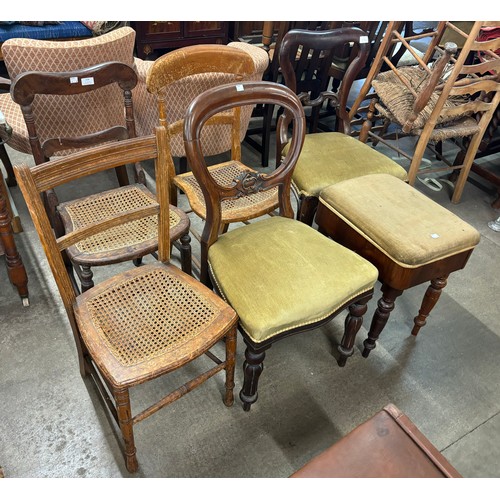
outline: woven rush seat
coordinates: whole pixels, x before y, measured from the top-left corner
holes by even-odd
[[[462,477],[458,472],[423,434],[409,418],[393,404],[389,404],[370,419],[357,427],[339,441],[311,460],[290,477],[294,478],[458,478]]]
[[[278,206],[278,187],[233,199],[222,200],[222,219],[223,223],[228,223],[245,220],[257,217],[270,212]],[[174,177],[174,182],[177,187],[185,192],[190,202],[193,211],[202,219],[206,219],[206,208],[203,194],[198,182],[192,173],[188,172]],[[207,168],[218,184],[222,186],[233,186],[235,178],[247,172],[255,172],[250,168],[238,161],[233,160]]]
[[[382,72],[373,80],[372,84],[380,100],[376,107],[385,116],[387,109],[394,121],[400,124],[404,124],[412,113],[415,99],[412,93],[393,71]],[[429,73],[417,65],[398,68],[399,75],[408,81],[412,88],[417,94],[425,88],[430,78]],[[436,125],[453,122],[462,117],[467,115],[461,106],[469,100],[464,96],[449,96],[443,106],[444,110],[456,107],[460,110],[460,116],[453,116],[453,114],[442,114],[437,116]],[[428,120],[440,96],[440,91],[436,90],[431,95],[426,105],[418,115],[412,124],[412,128],[419,129],[423,128]],[[471,115],[472,111],[467,113]]]
[[[329,236],[339,243],[356,252],[374,264],[379,272],[379,280],[382,284],[382,295],[372,321],[363,353],[365,358],[373,348],[393,309],[396,298],[409,288],[427,281],[431,282],[426,292],[418,315],[414,319],[412,334],[416,335],[438,300],[450,273],[463,268],[480,238],[479,232],[461,219],[414,188],[392,176],[380,173],[345,181],[329,187],[322,191],[316,219],[320,232]]]
[[[292,178],[292,183],[301,196],[319,197],[321,191],[331,185],[348,179],[365,175],[379,173],[386,173],[403,180],[407,178],[406,170],[385,155],[361,142],[355,138],[339,132],[323,132],[325,133],[308,134],[305,141]],[[288,143],[283,150],[283,155],[288,151]]]
[[[204,353],[227,333],[225,329],[227,308],[215,295],[207,295],[206,290],[197,280],[189,277],[174,266],[155,263],[135,268],[120,275],[118,279],[110,279],[96,285],[76,298],[75,314],[83,339],[99,369],[117,386],[137,385],[145,380],[167,373]],[[220,328],[220,336],[214,336],[214,331]]]
[[[154,215],[110,228],[83,240],[68,248],[68,256],[77,263],[95,266],[115,263],[123,261],[123,251],[137,255],[146,255],[155,251],[158,246],[158,217]],[[98,222],[114,215],[144,206],[157,204],[156,198],[143,184],[135,184],[92,195],[75,200],[59,204],[58,209],[66,231],[68,233],[92,223]],[[188,216],[176,207],[170,206],[169,218],[170,222],[170,240],[175,241],[188,232],[190,223]]]
[[[220,293],[238,313],[241,327],[254,342],[261,343],[281,333],[326,319],[340,309],[348,300],[372,288],[377,278],[377,271],[372,265],[357,255],[323,236],[309,226],[287,218],[271,217],[234,230],[222,235],[210,248],[208,256],[210,273]],[[304,241],[308,242],[308,254],[303,253]],[[270,257],[263,261],[265,254]]]

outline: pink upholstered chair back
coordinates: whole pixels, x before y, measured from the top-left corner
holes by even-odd
[[[2,46],[2,52],[7,70],[12,81],[21,73],[30,71],[61,72],[79,69],[110,61],[116,61],[134,65],[133,53],[135,41],[135,31],[129,27],[123,27],[100,36],[84,40],[68,41],[52,41],[23,39],[19,38],[7,40]],[[71,96],[60,96],[40,95],[36,97],[33,106],[37,128],[41,141],[49,137],[85,135],[108,128],[114,125],[125,125],[122,93],[116,84],[92,92]],[[31,152],[23,118],[20,110],[14,108],[13,112],[6,113],[6,118],[16,132],[9,143],[14,149],[30,154]]]

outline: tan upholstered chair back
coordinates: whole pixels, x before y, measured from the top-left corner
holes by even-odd
[[[98,37],[73,41],[53,41],[22,39],[8,39],[2,46],[2,52],[7,70],[12,81],[21,73],[30,71],[59,72],[75,70],[110,61],[117,61],[133,65],[134,61],[133,53],[135,40],[135,31],[129,27],[123,27]],[[117,125],[125,125],[122,93],[116,84],[92,92],[71,96],[36,96],[33,106],[37,128],[41,141],[50,137],[64,137],[85,135]],[[9,144],[15,149],[27,153],[32,153],[26,136],[15,134]],[[25,130],[24,123],[11,124],[15,130]],[[23,120],[21,112],[14,119]]]
[[[183,118],[188,106],[195,97],[205,91],[216,86],[236,81],[235,74],[209,72],[209,61],[207,61],[207,72],[187,76],[168,84],[165,88],[165,93],[168,123],[172,123]],[[149,134],[159,122],[158,107],[156,95],[145,95],[137,100],[136,95],[146,90],[142,87],[136,89],[134,96],[136,107],[139,106],[142,114],[136,124],[138,135]],[[221,153],[231,149],[231,128],[227,125],[219,125],[212,127],[207,127],[207,131],[203,138],[203,152],[208,156]],[[227,47],[243,51],[249,55],[253,61],[254,70],[245,76],[245,80],[261,80],[268,63],[267,53],[261,48],[240,42],[232,42]],[[171,149],[173,157],[185,157],[185,152],[182,134],[171,137]],[[240,140],[242,141],[247,130],[253,107],[247,106],[242,111],[242,123]],[[170,52],[173,64],[182,64],[182,60],[177,60],[174,54]],[[145,102],[152,103],[146,106]]]

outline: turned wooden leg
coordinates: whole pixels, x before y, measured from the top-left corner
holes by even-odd
[[[244,376],[244,380],[242,389],[240,392],[240,398],[243,403],[243,407],[244,411],[249,411],[252,404],[256,402],[258,395],[257,391],[259,378],[263,370],[263,363],[265,356],[265,351],[255,351],[247,342],[247,347],[245,353],[245,361],[243,366]]]
[[[12,165],[10,159],[3,143],[0,146],[0,158],[5,168],[7,175],[6,179],[5,179],[7,186],[12,187],[16,186],[17,184],[14,173]]]
[[[93,277],[93,272],[91,271],[91,267],[86,265],[82,265],[81,268],[80,278],[81,282],[81,287],[82,293],[88,290],[94,286]]]
[[[346,318],[345,323],[344,335],[338,349],[340,356],[337,362],[340,367],[345,366],[348,357],[352,356],[354,349],[354,344],[356,336],[363,322],[363,316],[367,310],[367,304],[373,294],[369,296],[361,299],[349,306],[349,313]]]
[[[401,290],[397,290],[385,284],[382,287],[382,296],[377,303],[377,308],[372,319],[367,339],[363,342],[364,348],[362,355],[365,359],[376,346],[376,342],[379,336],[386,324],[395,305],[395,300],[404,292]]]
[[[421,327],[425,326],[426,322],[426,319],[436,304],[442,292],[442,289],[446,286],[448,275],[442,277],[433,279],[424,296],[419,313],[414,319],[414,326],[411,333],[414,337],[417,335]]]
[[[226,354],[225,369],[226,375],[224,404],[229,407],[233,405],[234,401],[234,394],[233,390],[235,385],[234,380],[235,364],[236,342],[237,329],[236,326],[226,335],[225,341],[226,349]]]
[[[301,197],[297,217],[298,220],[312,227],[312,225],[319,201],[318,198],[310,196],[304,196],[306,197]]]
[[[181,269],[187,274],[192,275],[192,258],[191,239],[190,235],[187,233],[180,238],[181,245],[180,249],[181,263]]]
[[[136,450],[134,442],[133,427],[130,402],[129,393],[128,389],[122,389],[118,390],[114,390],[114,396],[115,398],[119,425],[121,430],[125,446],[125,457],[127,470],[132,473],[136,472],[138,468],[138,464],[136,456]]]
[[[11,221],[9,211],[8,213],[6,202],[0,190],[0,248],[3,246],[9,279],[14,286],[16,287],[24,305],[29,305],[28,292],[28,286],[27,288],[28,279],[26,271],[16,247],[13,235],[11,229]]]

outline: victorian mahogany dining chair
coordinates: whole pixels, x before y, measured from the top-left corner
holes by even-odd
[[[226,406],[232,405],[237,316],[229,306],[206,287],[170,263],[170,224],[166,159],[169,153],[168,132],[159,126],[154,136],[123,140],[89,149],[31,167],[25,165],[15,166],[16,176],[58,288],[75,340],[82,377],[90,376],[119,427],[123,438],[125,460],[128,471],[135,472],[138,468],[134,438],[134,425],[183,396],[220,371],[225,370],[226,378],[223,401]],[[62,184],[129,163],[154,160],[158,188],[156,198],[135,207],[126,207],[100,220],[89,220],[87,224],[59,237],[53,232],[40,195]],[[113,227],[136,221],[146,217],[158,217],[158,247],[159,261],[126,270],[99,283],[89,290],[77,296],[65,268],[63,252],[79,241],[89,238]],[[190,363],[196,368],[198,356],[206,354],[216,365],[195,377],[144,410],[132,413],[129,390]],[[210,350],[223,338],[225,342],[225,361]]]
[[[124,63],[110,62],[83,69],[66,72],[26,72],[17,76],[11,84],[11,99],[21,108],[29,135],[29,139],[35,162],[41,164],[61,151],[66,153],[101,143],[135,136],[135,132],[131,92],[138,80],[134,68]],[[155,217],[147,217],[109,229],[69,247],[66,252],[80,280],[82,292],[94,285],[91,267],[108,265],[133,260],[136,264],[144,256],[157,250],[157,222]],[[54,191],[44,193],[46,208],[58,236],[92,222],[98,221],[116,213],[150,204],[154,201],[155,194],[139,181],[130,185],[125,165],[116,169],[120,187],[99,192],[60,203]],[[75,128],[72,124],[79,121],[79,115],[73,115],[79,107],[93,104],[94,108],[86,108],[80,112],[91,113],[99,108],[99,114],[115,114],[114,108],[119,107],[122,111],[122,123],[109,122],[103,131],[92,128],[79,129],[82,135],[74,136]],[[191,269],[189,237],[189,218],[181,210],[171,207],[171,242],[181,239],[183,270],[189,273]],[[114,95],[114,85],[122,91],[122,100],[117,102]],[[141,177],[141,166],[136,164],[137,179]]]
[[[358,73],[364,66],[370,46],[366,33],[355,26],[324,31],[291,30],[285,35],[282,42],[279,57],[281,69],[286,86],[298,94],[305,107],[313,110],[328,101],[336,111],[336,127],[337,131],[310,133],[305,136],[303,148],[292,176],[293,188],[299,201],[298,219],[310,225],[312,224],[320,192],[325,188],[343,180],[373,173],[383,172],[406,180],[406,171],[390,158],[350,135],[350,121],[348,114],[347,101],[352,84]],[[349,43],[353,44],[353,50],[357,48],[356,54],[346,70],[337,93],[323,89],[321,81],[328,78],[332,60],[337,50]],[[277,158],[286,153],[288,148],[286,136],[277,135]],[[297,53],[303,54],[298,58]]]
[[[277,341],[293,334],[312,329],[327,322],[342,311],[348,309],[338,363],[342,367],[354,350],[355,336],[361,325],[377,276],[377,270],[365,260],[329,239],[310,227],[294,219],[290,192],[291,176],[302,146],[305,123],[303,108],[295,93],[282,85],[270,82],[242,82],[223,85],[204,92],[192,102],[187,112],[184,129],[186,152],[194,175],[199,183],[206,205],[206,219],[201,241],[201,282],[213,285],[238,314],[240,330],[246,345],[243,388],[239,394],[246,412],[257,399],[257,389],[266,351]],[[291,144],[287,154],[278,168],[269,175],[251,171],[235,172],[232,181],[222,183],[213,176],[205,161],[200,139],[205,123],[227,120],[226,111],[235,107],[252,105],[258,103],[282,106],[284,110],[278,125],[286,129],[290,123],[293,129]],[[279,215],[263,218],[221,234],[220,229],[223,219],[223,203],[277,189],[279,205]]]

